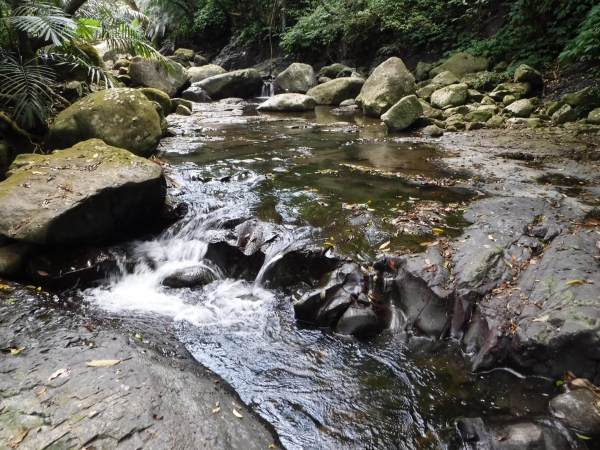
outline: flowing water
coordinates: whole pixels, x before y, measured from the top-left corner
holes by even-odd
[[[379,122],[350,114],[336,116],[324,107],[311,114],[258,116],[249,109],[232,107],[227,113],[196,114],[190,118],[173,117],[170,124],[179,132],[161,144],[162,158],[173,166],[169,175],[178,187],[172,191],[191,206],[187,217],[153,240],[130,244],[134,270],[125,270],[104,284],[83,292],[92,305],[116,315],[157,315],[172,321],[182,342],[200,363],[226,380],[259,415],[273,425],[285,449],[412,449],[457,448],[453,432],[456,417],[488,417],[501,414],[528,415],[546,411],[549,396],[556,391],[552,380],[523,377],[506,369],[478,375],[468,373],[459,351],[450,344],[438,345],[394,328],[370,339],[341,336],[295,321],[291,299],[281,291],[268,289],[268,272],[288,250],[310,243],[335,242],[335,252],[365,260],[375,258],[380,242],[391,239],[393,248],[416,248],[431,236],[398,235],[384,218],[393,210],[409,207],[414,198],[434,200],[447,204],[468,200],[472,193],[451,188],[418,186],[406,181],[414,176],[440,181],[449,175],[438,172],[429,161],[440,154],[434,142],[421,142],[410,136],[389,138]],[[235,279],[205,258],[209,243],[227,237],[226,224],[241,218],[257,217],[274,225],[277,234],[255,279]],[[198,288],[168,288],[161,282],[177,270],[200,266],[214,281]],[[342,204],[368,204],[367,220],[355,221],[355,213]],[[444,224],[448,233],[460,233],[461,217],[449,215]],[[372,168],[371,172],[353,169],[349,165]]]

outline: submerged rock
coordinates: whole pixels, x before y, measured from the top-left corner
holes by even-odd
[[[148,59],[137,56],[130,61],[129,74],[133,87],[144,87],[160,89],[172,98],[182,91],[186,85],[189,85],[190,76],[184,67],[175,61],[171,61],[172,68],[168,69],[159,64],[158,60],[154,59]]]
[[[161,128],[160,117],[152,104],[142,92],[135,89],[119,88],[100,91],[89,95],[63,111],[57,116],[49,131],[49,145],[55,149],[65,149],[85,140],[97,138],[102,140],[108,145],[128,150],[137,155],[146,157],[151,155],[157,147],[162,133]]]
[[[99,139],[92,139],[78,144],[66,150],[56,151],[50,155],[28,154],[19,155],[11,167],[8,179],[0,184],[0,233],[17,240],[40,244],[66,244],[108,240],[150,222],[160,215],[165,196],[165,184],[161,167],[155,163],[136,156],[126,150],[109,146]]]
[[[313,69],[309,64],[293,63],[276,77],[274,81],[275,92],[276,94],[285,93],[291,93],[304,94],[309,90],[317,85],[317,79]]]
[[[331,105],[336,106],[346,100],[356,98],[365,82],[363,79],[357,78],[338,78],[319,85],[309,90],[306,95],[313,97],[318,105]]]
[[[204,89],[211,99],[220,99],[234,97],[248,98],[256,95],[260,92],[263,82],[259,72],[255,69],[242,69],[213,76],[196,83],[193,85]]]
[[[408,70],[401,59],[393,56],[381,64],[375,69],[364,84],[357,99],[357,103],[361,106],[365,115],[375,117],[379,117],[386,112],[394,105],[403,98],[416,92],[415,80],[412,74]]]
[[[260,104],[257,108],[257,110],[270,111],[301,111],[314,110],[316,103],[315,99],[307,95],[289,93],[291,94],[281,94],[273,96],[266,101]]]

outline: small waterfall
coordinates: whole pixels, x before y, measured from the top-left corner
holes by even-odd
[[[274,95],[274,82],[272,81],[264,81],[261,93],[261,97],[267,98],[268,97],[273,97]]]

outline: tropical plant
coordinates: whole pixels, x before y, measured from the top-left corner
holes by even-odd
[[[594,61],[598,63],[595,68],[596,73],[600,73],[600,4],[592,8],[580,26],[575,37],[569,42],[560,56],[561,59],[569,61]]]

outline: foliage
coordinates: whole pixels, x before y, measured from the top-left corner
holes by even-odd
[[[593,7],[581,24],[576,35],[567,45],[564,50],[560,55],[561,59],[569,61],[595,61],[600,63],[600,4]],[[596,72],[600,71],[600,67],[596,67]]]

